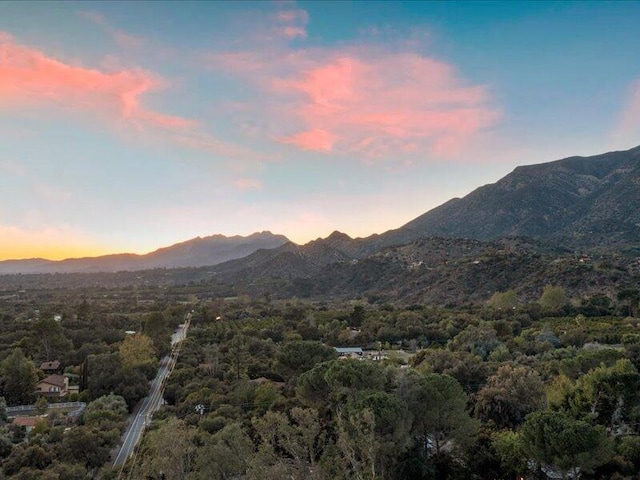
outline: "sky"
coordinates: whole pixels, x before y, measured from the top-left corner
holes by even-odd
[[[518,166],[630,148],[640,143],[640,2],[286,2],[4,2],[0,2],[0,259],[40,257],[58,259],[121,252],[144,253],[195,237],[215,234],[244,235],[269,229],[301,244],[339,230],[357,238],[395,228],[454,197],[464,196],[479,186],[496,181]]]

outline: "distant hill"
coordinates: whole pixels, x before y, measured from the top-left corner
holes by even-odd
[[[291,279],[301,277],[309,277],[321,271],[325,266],[336,263],[348,262],[366,256],[366,242],[362,240],[355,240],[343,233],[335,231],[325,239],[320,238],[303,245],[298,245],[291,242],[274,249],[257,251],[247,257],[223,263],[216,266],[214,271],[228,280],[239,281],[249,278],[253,280],[282,279]]]
[[[545,240],[577,248],[621,248],[640,245],[640,146],[627,151],[612,152],[589,157],[573,157],[542,164],[518,167],[514,171],[495,183],[481,187],[461,199],[455,198],[413,220],[400,228],[370,239],[382,246],[405,243],[424,237],[433,236],[493,240],[509,236],[523,236]]]
[[[127,254],[120,254],[53,261],[43,259],[11,260],[0,262],[0,274],[31,273],[66,273],[132,271],[159,268],[197,267],[213,265],[246,256],[260,249],[270,249],[278,247],[289,242],[285,236],[273,234],[267,230],[247,236],[237,236],[227,237],[223,235],[216,235],[196,238],[154,251],[145,255]]]

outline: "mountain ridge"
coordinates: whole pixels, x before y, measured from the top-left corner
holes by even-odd
[[[510,173],[496,182],[479,187],[464,197],[452,199],[418,217],[397,229],[382,234],[378,242],[386,245],[404,243],[428,236],[440,236],[452,238],[474,238],[480,240],[493,240],[509,236],[524,236],[567,244],[576,248],[592,248],[613,246],[640,238],[640,146],[626,151],[616,151],[588,157],[570,157],[545,163],[517,167]]]
[[[160,248],[146,254],[118,253],[92,257],[69,258],[62,260],[50,260],[38,258],[18,260],[6,260],[0,262],[0,274],[111,272],[123,270],[142,270],[158,268],[172,268],[195,267],[213,265],[246,256],[261,248],[274,248],[290,241],[285,235],[274,234],[269,231],[264,231],[245,236],[236,235],[228,237],[220,234],[203,237],[197,237],[165,247]]]
[[[481,186],[462,198],[454,198],[426,212],[400,227],[383,233],[355,239],[344,233],[335,231],[325,238],[319,238],[302,245],[295,244],[282,235],[275,235],[268,231],[255,233],[247,237],[216,235],[196,238],[158,249],[145,255],[119,254],[54,262],[40,259],[0,261],[0,273],[32,273],[134,270],[188,267],[215,266],[222,273],[240,278],[253,275],[259,278],[309,278],[331,263],[342,264],[362,260],[388,247],[407,244],[426,237],[454,238],[493,241],[508,237],[525,237],[578,251],[616,249],[640,253],[640,146],[624,151],[617,151],[586,157],[574,156],[539,164],[520,166],[494,183]]]

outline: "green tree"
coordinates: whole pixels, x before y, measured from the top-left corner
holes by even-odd
[[[119,350],[119,354],[122,366],[126,369],[139,369],[146,373],[148,376],[152,376],[155,372],[158,363],[155,354],[153,342],[150,337],[142,334],[136,334],[134,335],[128,335],[121,344]]]
[[[349,315],[349,325],[352,327],[358,327],[362,325],[366,318],[366,311],[362,305],[355,305],[352,312]]]
[[[38,319],[33,325],[31,329],[31,333],[35,347],[38,353],[36,356],[43,360],[48,361],[60,358],[68,352],[73,349],[73,344],[65,335],[62,326],[51,317]]]
[[[167,480],[179,480],[187,478],[194,466],[195,454],[195,447],[193,440],[195,429],[189,427],[181,420],[174,417],[165,422],[156,430],[150,431],[145,441],[140,471],[141,478],[163,478]]]
[[[11,435],[9,431],[5,426],[0,429],[0,460],[8,457],[11,452],[13,447],[13,443],[11,439]]]
[[[400,393],[413,417],[412,431],[416,437],[420,439],[420,444],[437,454],[444,449],[449,449],[453,447],[463,447],[471,443],[478,430],[478,422],[470,417],[466,410],[467,396],[460,385],[454,378],[447,375],[433,374],[422,375],[416,374],[408,375],[402,380],[403,384]]]
[[[620,303],[627,308],[627,312],[629,317],[635,317],[637,313],[638,306],[640,301],[640,290],[636,289],[623,289],[617,293],[617,298]]]
[[[464,351],[453,351],[438,349],[426,349],[419,352],[412,361],[415,367],[420,371],[427,373],[436,373],[448,375],[454,377],[462,386],[466,393],[470,393],[474,392],[478,389],[479,385],[483,384],[489,373],[488,365],[480,356]]]
[[[564,288],[558,286],[546,285],[538,302],[542,308],[552,311],[557,311],[568,304],[568,300]]]
[[[526,415],[544,407],[545,397],[545,388],[538,372],[526,366],[514,367],[508,364],[501,366],[495,374],[489,377],[487,385],[478,391],[475,400],[475,415],[484,422],[493,422],[497,428],[513,428],[518,426],[523,422]]]
[[[2,363],[0,368],[4,382],[4,396],[8,405],[31,404],[35,397],[35,389],[38,379],[36,367],[24,354],[21,349],[14,349]]]
[[[132,370],[123,369],[119,353],[108,354],[90,355],[87,359],[87,388],[86,393],[89,399],[92,400],[104,395],[114,393],[125,398],[127,405],[131,408],[142,398],[149,392],[149,383],[146,376],[140,371],[136,369]]]
[[[586,422],[571,418],[562,413],[543,411],[534,413],[528,416],[521,430],[523,450],[529,458],[541,464],[552,468],[560,472],[565,479],[569,473],[575,479],[601,465],[607,462],[613,456],[613,443],[606,435],[604,427],[600,426],[593,426]]]
[[[117,444],[121,434],[118,430],[102,431],[86,426],[77,426],[68,431],[64,436],[61,449],[64,456],[70,461],[80,463],[90,470],[98,468],[107,462],[111,449]]]
[[[528,468],[528,462],[523,449],[522,437],[519,433],[508,430],[503,430],[492,435],[491,440],[492,445],[497,455],[500,460],[502,469],[510,474],[511,478],[522,478],[524,473]]]
[[[514,290],[509,290],[505,292],[495,292],[492,296],[487,303],[488,306],[497,310],[508,311],[512,311],[518,306],[518,302],[516,294]]]
[[[254,453],[255,448],[251,439],[240,423],[234,423],[227,426],[209,438],[207,442],[197,450],[196,461],[196,478],[200,480],[223,480],[245,476],[249,467],[249,461]]]
[[[4,397],[5,396],[0,396],[0,425],[4,424],[7,420],[7,403]]]
[[[295,407],[291,409],[289,416],[283,413],[269,411],[260,418],[254,418],[252,424],[260,439],[260,456],[261,460],[252,466],[253,471],[264,471],[279,463],[278,470],[284,469],[294,478],[308,478],[312,475],[320,452],[324,444],[324,432],[320,424],[318,413],[315,409],[306,409]]]
[[[338,360],[328,363],[328,367],[324,375],[324,379],[330,390],[330,397],[334,404],[339,404],[346,398],[355,396],[357,392],[366,390],[381,391],[385,390],[391,380],[389,377],[389,371],[385,371],[379,364],[372,362],[364,362],[353,359],[348,360]]]
[[[55,455],[52,448],[48,445],[28,444],[23,443],[13,448],[9,456],[5,460],[2,465],[4,473],[10,478],[19,478],[18,474],[23,471],[32,469],[36,470],[35,475],[29,478],[37,479],[42,477],[40,470],[44,470],[51,464],[54,459]]]
[[[48,407],[48,402],[46,398],[42,397],[40,397],[35,403],[34,405],[37,413],[39,414],[37,415],[43,415],[46,411]]]
[[[383,477],[379,469],[378,457],[380,448],[380,443],[375,432],[375,415],[369,408],[361,411],[354,411],[349,414],[340,413],[337,417],[337,445],[341,452],[344,465],[352,474],[356,480],[375,480]]]
[[[158,357],[162,357],[170,352],[171,332],[165,315],[161,312],[153,312],[147,316],[144,327],[144,334],[151,338],[155,348]]]
[[[125,399],[121,396],[110,393],[111,394],[102,396],[89,403],[84,414],[84,420],[86,424],[103,430],[110,430],[114,428],[122,429],[128,413],[128,408]]]
[[[607,367],[603,366],[595,368],[579,378],[576,383],[574,388],[569,394],[567,410],[575,416],[594,421],[613,431],[621,424],[627,422],[636,416],[635,412],[639,400],[638,389],[640,385],[640,375],[629,359],[620,359],[613,366]]]
[[[456,351],[465,351],[479,356],[485,361],[492,351],[500,345],[501,343],[497,336],[495,329],[488,323],[482,323],[478,325],[471,325],[454,337],[449,344],[450,349]]]
[[[337,356],[335,349],[324,345],[321,342],[313,341],[296,340],[285,342],[281,345],[277,353],[276,371],[286,379],[294,378],[304,372],[309,370],[319,363],[335,359]]]
[[[376,444],[376,469],[383,478],[387,478],[390,472],[396,468],[399,458],[412,447],[413,440],[411,434],[412,418],[405,403],[396,394],[382,391],[363,391],[358,393],[354,399],[343,409],[354,418],[359,418],[358,415],[353,416],[354,413],[370,412],[374,415],[373,422]]]

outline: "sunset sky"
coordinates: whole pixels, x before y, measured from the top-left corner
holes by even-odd
[[[246,234],[267,229],[301,243],[339,230],[358,237],[395,228],[449,199],[499,179],[519,165],[630,148],[640,144],[640,2],[581,3],[557,2],[331,2],[85,2],[81,3],[0,2],[0,259],[42,257],[54,259],[119,252],[143,253],[197,236]]]

